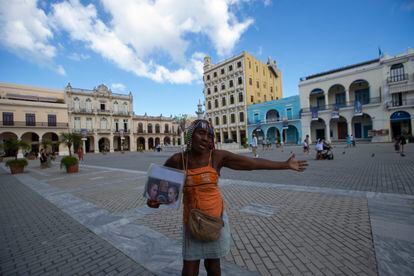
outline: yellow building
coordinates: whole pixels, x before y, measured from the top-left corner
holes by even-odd
[[[20,139],[31,145],[31,151],[37,153],[41,144],[42,140],[47,140],[52,142],[52,150],[61,154],[68,154],[68,150],[63,144],[59,145],[58,140],[61,133],[69,131],[68,120],[68,112],[67,105],[65,102],[63,90],[57,90],[5,83],[0,83],[0,111],[1,115],[0,132],[0,142],[10,139]],[[22,154],[20,151],[19,155],[21,158]]]
[[[215,64],[211,64],[211,58],[207,56],[204,60],[204,90],[206,114],[207,119],[214,125],[216,133],[216,141],[221,145],[235,142],[240,145],[246,141],[247,117],[247,106],[252,104],[275,100],[282,98],[282,89],[281,72],[277,67],[275,62],[270,57],[266,63],[263,63],[247,52],[243,52],[238,55]]]

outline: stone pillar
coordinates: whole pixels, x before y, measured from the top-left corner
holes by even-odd
[[[311,145],[312,141],[312,137],[311,126],[310,127],[311,122],[309,121],[305,122],[305,119],[303,119],[302,130],[302,138],[303,138],[301,142],[306,138],[306,135],[309,135],[309,142]]]
[[[350,99],[349,90],[347,90],[345,91],[346,99],[346,105],[348,105],[350,101]]]
[[[130,147],[130,152],[135,151],[137,151],[137,145],[136,140],[133,135],[129,135]]]
[[[114,147],[113,138],[114,138],[113,134],[111,134],[109,139],[110,141],[110,152],[113,153],[114,151]]]
[[[145,150],[148,150],[149,149],[148,138],[149,140],[148,136],[146,139],[144,136],[145,142]],[[182,142],[181,143],[182,145]]]
[[[347,131],[348,133],[346,134],[351,135],[352,133],[352,118],[351,120],[347,120]]]
[[[324,95],[325,97],[325,106],[329,104],[329,100],[328,93],[327,91]]]
[[[330,132],[330,123],[328,123],[330,122],[326,123],[325,134],[325,139],[328,143],[329,142],[331,141]]]
[[[99,153],[99,144],[98,135],[94,135],[94,153],[97,154]]]
[[[236,136],[237,142],[241,147],[242,145],[242,143],[240,135],[240,130],[238,126],[237,127],[236,132]]]
[[[224,137],[223,130],[224,129],[220,128],[220,139],[221,143],[220,141],[221,144],[224,143]]]

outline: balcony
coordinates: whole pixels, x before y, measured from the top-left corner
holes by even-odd
[[[30,126],[26,121],[1,121],[0,123],[0,127],[5,128],[17,128],[21,127],[28,128],[46,128],[63,129],[67,129],[68,127],[68,123],[58,123],[38,122],[30,122]]]
[[[405,74],[402,74],[391,76],[390,75],[387,79],[387,83],[390,84],[398,83],[406,81],[408,81],[409,77],[408,79],[408,75],[406,72]]]
[[[255,125],[259,124],[263,125],[270,124],[282,124],[284,120],[285,119],[279,118],[274,119],[262,120],[248,120],[247,123],[249,125]],[[295,115],[288,118],[287,121],[300,120],[300,115]]]
[[[97,113],[99,114],[103,114],[108,115],[112,114],[112,111],[111,110],[103,109],[97,109]]]
[[[93,109],[89,109],[83,108],[76,109],[72,107],[73,108],[68,109],[73,113],[80,114],[93,114],[94,112],[94,110]]]
[[[125,130],[124,128],[123,133],[123,135],[129,135],[131,133],[130,129]],[[121,134],[120,130],[114,130],[114,134],[116,135],[120,135]]]
[[[405,99],[401,100],[392,100],[386,103],[386,107],[389,109],[395,109],[403,107],[410,107],[414,106],[414,99]]]
[[[354,101],[352,101],[345,104],[331,104],[319,106],[320,107],[314,106],[316,107],[302,108],[301,111],[302,113],[306,113],[311,112],[312,109],[315,108],[319,111],[330,110],[332,110],[334,106],[336,106],[340,109],[345,108],[354,107]],[[378,104],[381,103],[381,97],[374,97],[376,98],[371,98],[367,101],[369,102],[361,102],[362,105],[374,104]]]
[[[130,116],[131,114],[131,112],[127,111],[116,111],[118,112],[113,112],[113,115],[116,116]]]

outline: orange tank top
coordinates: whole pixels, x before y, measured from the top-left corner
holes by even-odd
[[[183,218],[185,225],[188,221],[189,213],[191,209],[199,209],[211,216],[220,217],[222,214],[224,207],[223,201],[220,189],[218,185],[218,173],[211,165],[211,151],[208,165],[206,166],[194,169],[186,169],[186,180],[183,189]]]

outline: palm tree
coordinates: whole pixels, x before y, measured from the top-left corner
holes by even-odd
[[[15,158],[16,161],[19,149],[26,150],[30,149],[31,147],[29,144],[21,140],[13,139],[9,139],[11,140],[7,140],[4,142],[4,146],[5,150],[11,152],[12,154]]]
[[[52,143],[50,140],[46,139],[42,139],[41,144],[43,149],[47,151],[49,151],[50,147],[51,149]]]
[[[81,140],[81,135],[77,133],[62,133],[60,139],[64,144],[66,144],[69,150],[69,156],[72,156],[71,149],[72,145],[74,145],[76,147],[80,144]]]

